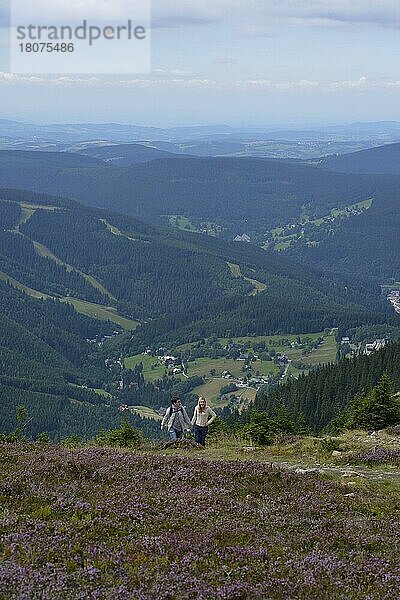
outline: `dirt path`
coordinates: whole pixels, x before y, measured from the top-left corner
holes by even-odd
[[[387,471],[383,470],[378,471],[361,465],[322,465],[317,463],[313,466],[303,463],[284,460],[285,461],[275,461],[271,462],[271,466],[282,468],[302,475],[315,474],[332,474],[340,476],[345,479],[363,478],[373,480],[380,480],[389,479],[400,482],[400,471],[390,470]]]

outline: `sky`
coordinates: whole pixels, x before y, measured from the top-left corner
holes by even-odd
[[[1,27],[0,46],[0,117],[40,122],[120,122],[159,126],[224,123],[236,126],[307,126],[365,121],[400,120],[400,0],[152,0],[151,73],[145,74],[97,75],[19,75],[10,73],[7,57],[6,29]],[[35,5],[47,6],[64,18],[66,12],[88,19],[93,11],[101,9],[105,18],[118,12],[129,17],[133,4],[140,4],[141,0],[38,0]],[[5,23],[9,0],[0,0],[0,25]],[[123,60],[129,65],[129,54]]]

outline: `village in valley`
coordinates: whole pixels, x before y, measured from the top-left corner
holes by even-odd
[[[334,329],[315,334],[275,336],[261,336],[237,338],[212,338],[182,345],[172,349],[164,347],[146,349],[143,353],[115,361],[114,367],[123,366],[119,387],[129,399],[129,391],[126,386],[135,386],[126,375],[139,367],[145,381],[157,385],[157,381],[164,381],[194,383],[191,393],[205,396],[217,411],[236,408],[240,411],[254,400],[259,389],[265,386],[274,386],[290,378],[295,378],[322,363],[334,362],[337,350]],[[126,401],[120,407],[121,412],[127,410],[149,416],[144,407],[137,407]],[[153,418],[159,418],[165,409],[161,407],[152,413]],[[108,366],[113,367],[109,360]]]
[[[389,301],[392,305],[396,313],[400,314],[400,290],[391,290],[387,297]]]

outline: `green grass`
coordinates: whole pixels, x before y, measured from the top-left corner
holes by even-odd
[[[124,359],[124,363],[126,368],[133,370],[138,364],[143,363],[143,374],[146,381],[153,382],[154,380],[162,378],[166,370],[165,366],[160,363],[156,357],[150,356],[146,354],[139,354],[137,355],[131,356]]]
[[[41,256],[52,260],[58,264],[65,267],[68,272],[71,272],[75,270],[72,266],[66,263],[60,259],[48,248],[44,245],[36,241],[33,241],[33,244],[37,253]],[[109,298],[114,301],[116,301],[115,297],[107,290],[103,284],[94,277],[76,269],[76,273],[77,272],[96,289]]]
[[[66,267],[67,271],[69,272],[73,271],[73,267],[64,262],[52,253],[51,250],[44,245],[34,240],[33,243],[36,253],[40,256],[54,261],[59,265]]]
[[[236,396],[240,400],[239,409],[240,411],[246,407],[249,403],[255,400],[257,392],[257,390],[253,388],[242,388],[228,395],[228,397]]]
[[[278,238],[279,237],[283,234],[284,230],[284,228],[280,227],[278,227],[271,230],[271,233],[274,238]]]
[[[35,209],[27,206],[28,205],[20,205],[21,207],[21,215],[19,220],[15,228],[15,230],[19,231],[19,226],[27,222],[35,212]]]
[[[5,273],[0,271],[0,280],[2,280],[30,296],[37,299],[51,299],[52,297],[45,293],[40,292],[29,287],[19,282]]]
[[[215,408],[219,408],[227,405],[228,403],[219,400],[220,390],[222,388],[228,384],[227,380],[220,378],[215,378],[207,381],[202,385],[194,388],[193,393],[206,398],[210,403],[211,407]]]
[[[169,217],[169,221],[172,226],[182,230],[188,231],[197,232],[197,231],[196,227],[192,224],[188,218],[181,215],[170,215]]]
[[[291,239],[286,239],[285,237],[285,240],[276,244],[274,248],[277,252],[283,251],[289,248],[291,245],[293,241],[294,236],[291,236]]]
[[[133,330],[140,326],[138,322],[120,315],[116,309],[78,299],[69,297],[64,297],[60,299],[63,302],[71,304],[77,312],[98,320],[106,321],[110,321],[119,325],[126,330]]]
[[[333,335],[325,336],[323,332],[310,334],[299,334],[267,336],[249,336],[232,338],[233,342],[243,344],[247,342],[266,342],[267,346],[285,354],[289,359],[301,362],[309,367],[327,362],[334,362],[336,357],[336,343]],[[222,378],[222,371],[228,371],[237,379],[242,378],[246,374],[241,370],[245,362],[224,358],[213,359],[209,358],[198,358],[188,363],[187,377],[192,377],[196,376],[203,377],[205,381],[201,386],[196,387],[192,392],[198,395],[206,397],[215,407],[223,407],[228,403],[219,401],[220,390],[232,381]],[[125,358],[125,367],[132,369],[142,361],[143,367],[143,373],[146,380],[151,382],[163,376],[166,371],[165,367],[158,362],[157,358],[143,354]],[[291,342],[296,341],[298,337],[302,339],[307,338],[315,341],[320,337],[324,337],[323,345],[306,356],[302,355],[303,348],[294,348],[280,344],[283,339],[287,339]],[[281,368],[272,361],[263,361],[257,360],[252,363],[252,376],[256,376],[258,371],[261,376],[276,376]],[[247,396],[253,400],[256,390],[243,388],[237,391],[236,395]],[[302,372],[291,365],[288,371],[288,375],[298,376]],[[188,349],[194,344],[184,344],[177,349],[181,350]],[[220,338],[219,342],[223,345],[227,344],[228,338]],[[215,375],[211,375],[210,370],[215,370]]]
[[[351,217],[351,211],[358,211],[362,212],[369,209],[372,205],[374,199],[370,198],[363,201],[340,208],[332,209],[329,214],[315,219],[310,219],[308,215],[303,212],[301,216],[302,223],[306,223],[318,227],[328,222],[330,218],[339,219]],[[299,239],[299,233],[284,235],[285,228],[279,227],[270,230],[266,235],[272,235],[274,250],[279,252],[285,250],[291,246],[293,242]],[[306,240],[312,244],[318,245],[319,241],[313,241],[306,238]],[[261,246],[265,249],[269,248],[269,243],[265,243]]]
[[[241,377],[245,374],[242,371],[243,362],[231,359],[219,358],[221,359],[199,358],[193,362],[189,362],[188,365],[187,375],[190,377],[197,376],[204,376],[211,377],[210,372],[211,369],[215,369],[215,377],[220,377],[223,371],[229,371],[236,377]]]
[[[334,336],[327,336],[322,345],[317,349],[313,351],[310,355],[302,357],[304,362],[311,365],[324,364],[331,362],[335,362],[336,358],[337,348],[336,342]]]
[[[158,413],[158,412],[150,408],[143,406],[134,406],[133,408],[134,412],[138,414],[141,418],[145,418],[160,421],[162,420],[162,418]]]
[[[87,389],[90,391],[92,391],[101,396],[104,398],[111,398],[112,396],[110,393],[103,389],[95,388],[87,388],[87,387],[71,383],[70,385],[73,387],[76,387],[82,389]]]
[[[373,199],[371,198],[366,200],[365,200],[348,206],[343,209],[332,209],[331,212],[331,216],[336,217],[346,216],[347,212],[346,209],[351,210],[367,210],[372,207]]]
[[[120,315],[114,308],[88,302],[71,297],[56,298],[62,302],[71,304],[77,312],[98,320],[114,322],[126,330],[131,330],[135,329],[139,326],[138,322]],[[19,282],[5,273],[0,271],[0,279],[6,282],[30,296],[37,299],[54,299],[54,297],[42,292],[33,289]]]
[[[258,361],[252,363],[253,367],[253,374],[260,370],[260,374],[263,375],[267,376],[272,375],[276,375],[279,371],[279,367],[272,362],[274,361],[264,361],[256,360]]]
[[[116,301],[116,299],[102,283],[94,277],[85,273],[81,271],[78,272],[92,285],[92,286],[98,290],[104,295],[111,299],[111,300]]]
[[[266,284],[257,280],[253,279],[247,277],[242,274],[240,266],[236,264],[228,262],[227,264],[230,269],[233,276],[237,278],[241,278],[246,281],[252,285],[254,289],[249,294],[250,296],[254,296],[261,292],[265,291],[267,288]]]
[[[279,341],[286,338],[290,342],[294,342],[299,336],[302,340],[304,338],[308,338],[312,340],[316,340],[320,337],[324,337],[324,332],[319,332],[317,333],[307,333],[285,334],[281,334],[269,336],[246,336],[227,338],[219,338],[218,340],[223,346],[227,345],[230,340],[237,344],[243,344],[247,342],[253,343],[253,342],[257,343],[264,342],[269,346],[276,348],[285,347],[279,345]]]
[[[111,224],[106,220],[104,219],[100,219],[106,226],[110,233],[114,234],[113,235],[125,237],[125,238],[135,242],[140,241],[142,241],[132,236],[125,233],[120,230],[115,226]]]
[[[41,205],[30,204],[22,202],[18,202],[21,208],[21,216],[19,220],[14,229],[14,231],[19,231],[19,226],[27,222],[35,212],[38,209],[45,210],[53,212],[53,211],[57,210],[57,207]]]

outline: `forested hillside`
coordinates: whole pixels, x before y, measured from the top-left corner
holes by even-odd
[[[114,167],[87,157],[65,153],[2,151],[0,155],[0,186],[21,188],[67,196],[77,199],[85,204],[115,210],[147,220],[158,220],[166,215],[184,215],[190,218],[213,221],[228,227],[229,232],[238,228],[237,233],[245,229],[251,231],[285,224],[300,217],[304,209],[312,217],[323,216],[333,208],[347,205],[370,197],[376,186],[375,180],[365,176],[342,174],[315,168],[308,165],[263,159],[211,158],[183,158],[155,160],[148,163],[129,167]]]
[[[313,264],[317,269],[343,274],[354,274],[372,278],[384,284],[386,279],[392,278],[396,281],[400,281],[400,254],[398,250],[400,225],[400,181],[390,177],[380,181],[371,207],[363,213],[341,221],[340,226],[336,228],[332,228],[324,235],[319,243],[312,245],[307,244],[300,241],[286,252],[294,258],[308,264]]]
[[[320,160],[319,165],[323,168],[345,173],[373,174],[388,175],[400,175],[400,143],[396,143],[377,147],[352,153],[334,156],[329,156]]]
[[[177,231],[169,232],[138,223],[135,219],[83,208],[72,210],[42,210],[38,208],[19,228],[25,244],[39,242],[61,261],[75,269],[67,275],[77,277],[82,286],[89,283],[80,273],[88,274],[101,284],[115,302],[115,306],[128,317],[151,322],[138,330],[133,341],[135,348],[173,340],[198,339],[213,333],[220,336],[301,331],[319,331],[325,327],[349,327],[371,322],[384,323],[391,320],[389,304],[380,296],[380,289],[365,283],[362,277],[330,277],[317,270],[303,267],[284,257],[268,253],[251,246],[223,242],[207,237]],[[254,295],[254,279],[267,288]],[[238,264],[241,276],[234,275],[228,264]],[[101,290],[92,286],[89,296],[101,294]],[[75,283],[75,296],[85,292]]]
[[[174,153],[165,151],[154,147],[141,144],[115,144],[111,145],[99,144],[91,144],[86,147],[77,151],[83,155],[102,160],[114,166],[126,166],[144,163],[157,159],[166,158],[174,158]]]
[[[24,404],[32,416],[31,432],[36,435],[45,429],[55,438],[78,431],[85,436],[94,435],[100,428],[119,424],[118,404],[126,400],[155,409],[167,405],[171,394],[180,393],[191,408],[195,401],[190,391],[202,383],[201,379],[188,380],[186,387],[178,380],[143,381],[141,371],[124,373],[121,357],[137,354],[148,348],[156,350],[162,345],[168,348],[214,336],[220,337],[318,332],[326,328],[338,327],[344,331],[363,325],[397,326],[398,319],[376,285],[361,274],[342,275],[319,270],[313,266],[303,266],[285,255],[267,252],[250,244],[239,244],[183,231],[162,229],[116,213],[85,207],[67,199],[16,190],[0,190],[0,351],[2,366],[0,394],[4,427],[12,430],[17,405]],[[152,436],[158,430],[156,421],[142,421],[132,414],[132,419]]]
[[[397,389],[400,390],[400,343],[396,342],[389,345],[375,353],[368,356],[362,356],[352,359],[343,359],[339,363],[321,367],[307,375],[300,376],[298,380],[293,380],[277,387],[272,391],[260,390],[252,408],[241,415],[236,414],[232,416],[231,422],[237,424],[246,422],[250,419],[252,411],[266,412],[269,416],[275,416],[280,406],[285,405],[297,420],[304,418],[304,422],[313,432],[321,432],[333,419],[337,418],[356,394],[366,393],[377,383],[384,373],[388,374],[395,383]]]

